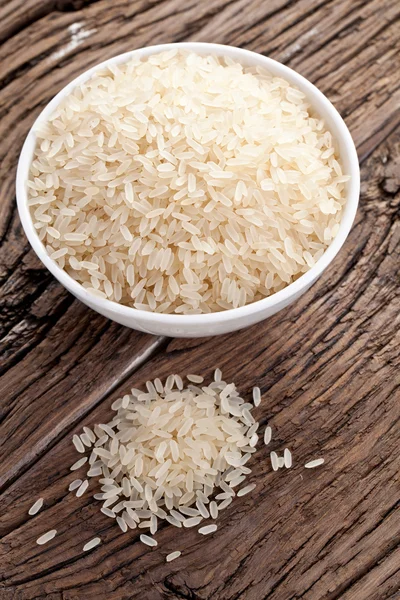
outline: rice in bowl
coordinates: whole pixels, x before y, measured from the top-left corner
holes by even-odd
[[[329,131],[313,111],[303,93],[283,79],[273,76],[261,68],[246,68],[231,60],[173,50],[107,67],[76,88],[59,105],[50,118],[36,129],[37,144],[28,182],[30,208],[34,225],[50,257],[91,293],[141,310],[182,314],[209,313],[242,306],[283,289],[315,264],[337,233],[345,200],[345,187],[348,177],[342,173],[339,156]]]

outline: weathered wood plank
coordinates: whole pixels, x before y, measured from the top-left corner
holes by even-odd
[[[163,339],[144,335],[122,327],[92,313],[76,301],[70,306],[70,299],[63,294],[56,308],[47,306],[46,302],[42,302],[36,314],[34,303],[31,314],[7,336],[23,335],[28,351],[23,346],[15,357],[16,361],[0,380],[2,415],[0,454],[1,467],[0,488],[16,477],[44,451],[50,448],[58,437],[72,426],[74,422],[92,409],[107,394],[137,368],[163,344]],[[46,295],[47,300],[57,299],[60,291],[59,286],[52,286]],[[30,348],[32,341],[30,337],[34,337],[34,349]],[[19,354],[25,355],[19,361]]]
[[[342,253],[317,285],[296,304],[257,327],[215,339],[171,341],[163,352],[152,358],[80,422],[79,427],[108,419],[110,402],[131,385],[143,385],[147,378],[196,370],[208,375],[216,365],[221,366],[227,380],[234,379],[246,395],[257,382],[262,389],[263,401],[256,414],[263,426],[268,422],[273,426],[274,440],[269,448],[261,446],[250,466],[254,469],[249,479],[258,485],[252,495],[236,500],[219,521],[219,530],[212,536],[201,540],[195,531],[163,527],[157,535],[159,546],[152,552],[139,543],[136,531],[123,536],[87,496],[77,499],[66,491],[69,482],[77,476],[67,471],[76,456],[70,440],[72,431],[36,462],[2,497],[3,510],[0,520],[3,536],[0,556],[5,574],[4,592],[24,598],[136,598],[154,600],[169,598],[236,600],[343,599],[364,600],[396,597],[400,527],[398,515],[400,459],[398,455],[400,411],[398,266],[400,249],[400,230],[397,217],[399,194],[385,191],[400,153],[400,133],[395,133],[362,166],[362,200],[357,222]],[[271,448],[280,451],[287,445],[294,454],[294,470],[272,474],[267,457]],[[37,536],[54,526],[60,533],[45,550],[33,544]],[[47,509],[30,520],[26,513],[34,498],[44,495]],[[104,543],[89,555],[82,555],[82,545],[99,531]],[[323,456],[327,464],[315,472],[302,469],[303,463],[316,456]],[[165,565],[164,555],[178,548],[184,552],[178,562]]]
[[[400,122],[398,76],[400,65],[399,4],[394,0],[317,0],[311,4],[305,0],[212,0],[208,2],[169,0],[43,0],[10,0],[0,4],[0,151],[0,312],[1,396],[3,430],[1,451],[3,482],[8,487],[1,499],[0,527],[4,536],[0,550],[2,566],[1,598],[147,599],[178,598],[229,600],[343,599],[360,600],[395,598],[399,588],[398,449],[399,437],[399,302],[398,298],[400,153],[399,134],[393,134],[363,166],[362,201],[356,224],[344,250],[318,284],[294,306],[253,329],[214,340],[171,341],[157,340],[116,326],[77,303],[52,278],[30,250],[15,212],[14,181],[16,162],[25,135],[39,111],[58,90],[85,68],[107,57],[142,45],[190,39],[240,45],[285,61],[318,85],[343,113],[356,141],[360,157],[364,160]],[[160,548],[152,552],[137,542],[138,535],[122,536],[87,497],[77,500],[65,491],[73,476],[67,471],[75,456],[68,438],[79,425],[107,419],[110,396],[158,374],[193,371],[193,365],[208,373],[216,363],[248,393],[257,380],[265,397],[258,413],[261,422],[271,421],[276,435],[273,448],[292,447],[296,461],[293,473],[270,474],[265,447],[258,453],[252,473],[258,493],[238,500],[223,517],[216,536],[204,540],[187,530],[178,539],[176,530],[164,527],[158,536]],[[303,472],[301,463],[321,451],[328,464],[318,472]],[[54,525],[61,532],[48,547],[38,548],[34,539]],[[92,554],[82,555],[82,545],[98,531],[105,543]],[[27,521],[28,506],[43,492],[47,510]],[[167,567],[163,557],[180,543],[185,555]]]
[[[71,12],[79,10],[97,0],[42,0],[39,2],[36,0],[2,0],[0,3],[0,17],[1,21],[0,38],[0,42],[7,40],[21,31],[25,29],[34,22],[55,11],[66,12]]]

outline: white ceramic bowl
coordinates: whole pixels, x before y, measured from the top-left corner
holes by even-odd
[[[181,337],[200,337],[227,333],[260,322],[295,301],[313,284],[334,258],[346,240],[356,214],[359,196],[359,168],[356,150],[347,127],[339,114],[327,98],[312,84],[296,72],[274,60],[244,49],[216,44],[200,43],[180,43],[159,45],[136,50],[112,58],[86,71],[61,90],[44,109],[30,131],[23,146],[18,165],[16,187],[18,208],[22,224],[29,241],[37,255],[54,276],[77,298],[99,313],[123,325],[151,334]],[[176,47],[202,54],[213,54],[219,56],[228,56],[246,66],[260,65],[275,75],[283,77],[304,92],[315,110],[325,121],[339,146],[344,172],[351,176],[347,189],[347,198],[338,234],[323,255],[313,267],[293,283],[273,295],[243,307],[210,314],[190,315],[161,314],[137,310],[114,302],[93,296],[63,270],[49,257],[34,228],[27,202],[27,180],[36,142],[34,130],[37,123],[47,119],[59,103],[74,87],[90,78],[95,71],[109,64],[125,63],[132,55],[144,57]]]

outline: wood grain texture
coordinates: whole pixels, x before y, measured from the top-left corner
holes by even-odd
[[[381,600],[400,597],[399,442],[400,401],[399,306],[400,89],[400,4],[394,0],[272,0],[212,0],[208,2],[169,0],[43,0],[0,2],[0,292],[1,500],[0,599],[93,599],[290,600]],[[361,205],[354,228],[342,252],[317,284],[296,304],[256,327],[212,340],[168,340],[146,336],[115,325],[80,304],[56,283],[31,251],[16,214],[14,188],[16,162],[24,138],[35,117],[52,96],[83,69],[113,55],[145,44],[189,40],[235,44],[269,55],[288,64],[317,84],[338,107],[352,131],[362,163]],[[217,364],[247,395],[256,383],[262,388],[263,401],[256,413],[263,425],[271,423],[275,433],[271,449],[292,448],[295,462],[292,472],[271,473],[267,448],[261,447],[252,462],[251,481],[258,485],[253,494],[237,499],[220,520],[216,535],[200,539],[196,532],[165,527],[157,535],[159,547],[151,551],[139,543],[137,533],[124,534],[100,512],[88,494],[79,499],[66,491],[74,475],[67,469],[76,456],[70,440],[73,431],[108,418],[110,402],[131,385],[143,385],[147,378],[195,370],[208,375]],[[319,454],[326,458],[326,466],[313,472],[302,469],[303,463]],[[36,537],[54,526],[60,533],[45,547],[35,545]],[[83,555],[82,545],[99,531],[103,544],[95,550]],[[45,497],[45,510],[31,519],[27,509],[39,495]],[[165,565],[165,554],[178,548],[184,552],[179,561]]]

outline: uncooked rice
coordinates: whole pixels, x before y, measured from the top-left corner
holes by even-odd
[[[217,525],[215,524],[210,524],[199,529],[198,532],[203,535],[207,535],[216,531],[217,529]]]
[[[89,483],[87,479],[85,479],[82,483],[77,490],[76,495],[77,497],[81,497],[88,487],[89,485]]]
[[[102,513],[111,518],[115,518],[115,512],[108,508],[103,506],[100,510],[101,510]]]
[[[84,433],[80,435],[80,438],[82,442],[85,446],[90,447],[92,442],[88,435],[85,433]]]
[[[292,464],[292,454],[289,449],[285,448],[284,453],[284,457],[283,455],[284,461],[284,466],[287,468],[291,468]]]
[[[267,426],[264,433],[264,444],[267,445],[269,444],[272,438],[272,428],[269,426]]]
[[[38,513],[41,508],[42,508],[44,500],[43,498],[39,498],[31,507],[28,512],[29,515],[32,516]]]
[[[218,510],[219,511],[223,510],[226,508],[232,503],[232,497],[231,497],[224,500],[218,506],[217,504]]]
[[[125,533],[126,532],[128,528],[127,524],[123,518],[118,516],[116,517],[116,521],[122,531],[123,532]]]
[[[99,69],[88,81],[77,86],[57,107],[47,121],[36,127],[37,144],[28,180],[28,201],[35,229],[49,256],[91,294],[142,310],[181,314],[208,313],[243,306],[279,291],[313,267],[338,232],[345,196],[347,176],[343,175],[338,150],[329,131],[299,89],[259,67],[246,68],[228,59],[172,51]],[[78,452],[85,452],[81,438],[74,438]],[[84,443],[92,437],[84,431]]]
[[[234,488],[244,482],[250,470],[245,465],[255,451],[258,423],[249,422],[251,404],[242,399],[234,384],[223,381],[221,372],[216,370],[214,380],[208,385],[202,385],[201,376],[192,375],[186,388],[180,375],[169,376],[164,385],[160,380],[146,383],[147,392],[134,388],[122,398],[112,403],[116,416],[107,424],[96,425],[93,429],[96,442],[91,439],[89,470],[100,470],[97,478],[102,490],[93,497],[102,501],[101,512],[116,521],[121,530],[144,528],[154,535],[158,528],[158,519],[165,519],[176,527],[195,527],[208,518],[216,519],[220,511],[229,506],[235,494]],[[89,486],[86,478],[79,486],[77,495],[81,495]],[[238,492],[239,496],[252,490],[256,486],[252,484]],[[142,535],[141,540],[149,544],[149,536]]]
[[[87,462],[87,457],[83,457],[74,463],[70,468],[71,471],[77,470]]]
[[[83,453],[85,452],[85,447],[81,440],[79,436],[75,434],[72,440],[75,447],[78,452]],[[79,462],[81,461],[77,461],[73,467]],[[71,470],[73,470],[72,468],[71,466]]]
[[[94,433],[91,429],[87,427],[83,427],[83,430],[84,432],[88,437],[93,444],[96,440],[96,437]],[[95,538],[96,540],[100,538]]]
[[[181,556],[181,551],[174,551],[166,556],[166,562],[170,562]]]
[[[38,545],[42,545],[54,538],[57,533],[57,530],[54,529],[47,532],[41,536],[36,540],[36,542]]]
[[[190,382],[196,383],[198,384],[203,382],[204,380],[205,379],[201,376],[193,374],[189,374],[188,373],[187,378]]]
[[[306,467],[304,468],[314,468],[323,464],[324,463],[324,459],[322,458],[318,458],[306,463],[304,466]]]
[[[157,546],[157,541],[153,538],[144,534],[142,534],[141,536],[140,534],[140,539],[144,544],[149,546],[152,547]]]
[[[215,501],[211,501],[210,504],[210,508],[209,510],[211,518],[216,519],[218,516],[218,509],[217,505]]]
[[[261,395],[260,388],[258,387],[254,387],[253,390],[253,398],[254,404],[257,408],[260,405],[261,401]]]
[[[78,479],[73,481],[69,484],[68,490],[70,491],[73,491],[81,486],[82,482],[82,480]]]
[[[88,542],[83,546],[83,550],[84,552],[88,551],[92,549],[101,543],[101,539],[98,537],[96,537],[94,538]]]
[[[276,452],[272,451],[270,454],[271,465],[274,471],[277,471],[279,468],[279,460],[278,456]]]
[[[193,527],[199,524],[203,519],[202,515],[198,517],[194,517],[187,519],[183,522],[183,526],[188,528]]]
[[[245,495],[249,493],[255,489],[256,485],[257,484],[248,484],[250,485],[246,486],[238,491],[237,496],[240,497]]]

